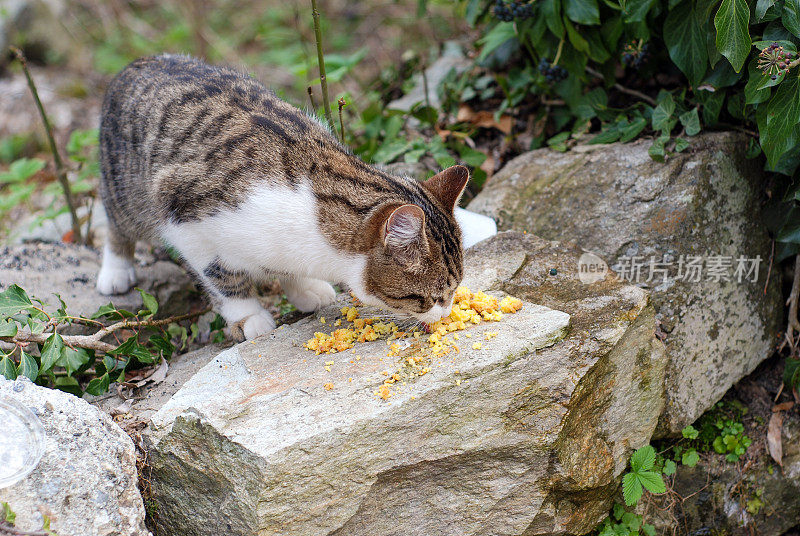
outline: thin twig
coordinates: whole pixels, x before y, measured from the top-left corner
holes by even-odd
[[[764,288],[763,294],[766,295],[770,279],[772,266],[774,258],[775,241],[774,238],[771,242],[771,252],[770,259],[768,267],[768,271]]]
[[[800,254],[796,255],[793,280],[791,291],[787,303],[789,306],[788,318],[785,336],[785,342],[789,344],[790,349],[793,355],[796,350],[796,344],[795,333],[800,331],[800,322],[797,315],[798,311],[798,300],[800,297]]]
[[[126,319],[104,328],[91,335],[62,335],[61,337],[67,346],[94,350],[106,353],[116,349],[118,345],[111,344],[101,340],[113,332],[127,328],[133,328],[156,327],[200,316],[212,309],[208,307],[201,311],[157,320],[138,320]],[[32,333],[22,332],[12,336],[0,337],[2,341],[18,344],[34,343],[43,344],[54,333]]]
[[[639,91],[625,87],[618,83],[615,83],[613,87],[619,91],[636,97],[646,102],[652,106],[656,106],[657,105],[656,101],[647,95]],[[604,78],[602,74],[595,70],[587,66],[586,65],[585,71],[591,75],[596,77],[602,79]]]
[[[421,70],[421,74],[423,82],[423,87],[426,105],[430,110],[431,106],[429,92],[429,88],[427,74],[427,65],[423,65]]]
[[[308,94],[311,104],[313,110],[316,115],[317,112],[317,106],[313,95],[313,91],[312,86],[308,86],[307,89]]]
[[[0,519],[0,536],[48,536],[48,533],[43,531],[27,531],[19,529],[12,525],[4,519]]]
[[[346,104],[344,97],[340,97],[338,100],[338,111],[340,123],[341,135],[341,142],[344,143],[345,141],[345,129],[343,121],[343,109]]]
[[[312,12],[315,35],[319,67],[319,75],[321,86],[323,102],[324,112],[327,121],[331,128],[335,129],[331,114],[324,59],[321,30],[319,19],[320,15],[317,6],[317,0],[311,0],[312,4]]]
[[[57,177],[63,189],[66,202],[71,215],[72,230],[74,239],[76,243],[82,243],[82,238],[80,225],[67,176],[67,172],[56,145],[51,124],[48,119],[38,94],[38,92],[28,68],[26,59],[23,53],[19,48],[12,46],[10,49],[20,63],[44,126],[54,160],[56,169]]]

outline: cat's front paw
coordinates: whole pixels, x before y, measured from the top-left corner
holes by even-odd
[[[97,291],[101,294],[105,295],[124,294],[130,290],[136,282],[135,272],[133,266],[120,266],[112,267],[104,263],[98,275],[96,286]]]
[[[240,320],[236,325],[239,329],[234,331],[233,335],[235,339],[241,338],[250,340],[270,332],[275,329],[276,325],[272,316],[266,309]],[[241,335],[238,337],[236,331],[240,331]]]
[[[284,289],[287,295],[288,300],[301,312],[311,312],[319,309],[334,302],[336,294],[335,290],[329,283],[319,280],[309,279],[302,281],[302,284],[297,284],[289,288]]]

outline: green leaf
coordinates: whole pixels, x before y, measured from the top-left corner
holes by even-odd
[[[55,380],[55,388],[75,395],[80,397],[82,395],[82,391],[78,382],[74,377],[70,376],[57,376]]]
[[[630,462],[631,467],[634,472],[645,471],[651,470],[654,466],[656,455],[655,449],[651,445],[647,445],[636,450],[632,456]]]
[[[5,316],[10,316],[23,311],[33,310],[33,304],[25,291],[16,284],[11,284],[4,292],[0,293],[0,315]]]
[[[661,474],[654,471],[642,471],[637,473],[638,478],[642,485],[650,492],[656,494],[661,494],[666,492],[666,486]]]
[[[140,314],[145,314],[147,318],[156,314],[158,310],[159,305],[155,297],[141,289],[137,288],[136,290],[140,293],[145,311],[140,311],[139,315]]]
[[[675,474],[677,467],[676,463],[672,460],[666,460],[664,463],[663,471],[662,471],[664,475],[671,475]]]
[[[561,152],[565,152],[567,148],[566,142],[570,136],[570,132],[562,132],[550,138],[547,141],[548,146],[554,150]]]
[[[730,62],[736,72],[740,71],[751,49],[751,40],[748,27],[750,14],[749,8],[745,0],[723,0],[714,19],[714,24],[717,30],[716,44],[718,49]]]
[[[47,338],[41,351],[41,364],[42,372],[48,372],[58,362],[61,357],[64,347],[63,338],[57,333],[55,333]]]
[[[647,14],[650,10],[653,4],[654,0],[628,0],[623,4],[624,23],[640,22],[644,22]]]
[[[110,384],[110,378],[107,373],[98,378],[93,378],[88,384],[86,388],[86,392],[92,395],[97,396],[101,395],[107,392]]]
[[[656,530],[653,524],[644,523],[641,528],[641,529],[645,536],[656,536]]]
[[[485,60],[488,56],[502,45],[511,39],[516,37],[516,30],[514,24],[510,22],[500,22],[495,26],[476,43],[483,46],[480,54],[477,59],[478,62]]]
[[[770,165],[775,166],[779,158],[794,145],[796,125],[800,122],[800,85],[797,78],[793,76],[786,80],[780,85],[772,98],[767,105],[766,120],[765,126],[759,125],[760,142]]]
[[[782,20],[784,27],[792,33],[795,37],[800,37],[800,0],[785,0],[783,11]]]
[[[12,337],[16,335],[18,330],[17,325],[14,321],[10,320],[5,321],[0,321],[0,337]]]
[[[648,153],[654,161],[663,162],[665,158],[666,154],[666,149],[665,147],[670,138],[671,137],[667,134],[654,139],[652,145],[648,149]]]
[[[686,76],[692,86],[698,86],[703,79],[708,65],[708,54],[706,44],[706,28],[709,22],[703,19],[696,13],[691,0],[684,0],[674,9],[670,11],[664,23],[663,36],[670,57]]]
[[[688,141],[683,138],[679,137],[678,136],[675,140],[675,147],[674,149],[676,153],[680,153],[687,149],[691,145]]]
[[[757,0],[755,11],[756,21],[758,22],[763,21],[767,11],[775,4],[776,0]]]
[[[600,24],[599,11],[597,0],[565,0],[565,13],[569,19],[577,23],[587,25]]]
[[[689,426],[684,427],[681,432],[683,437],[687,439],[695,439],[699,436],[699,432],[691,425],[687,425]]]
[[[154,358],[150,351],[144,346],[139,343],[136,335],[132,335],[131,337],[115,349],[108,352],[109,354],[117,356],[126,356],[134,358],[140,362],[143,363],[149,364],[154,362]]]
[[[701,128],[698,113],[698,108],[695,107],[679,116],[679,119],[685,130],[687,136],[693,136],[699,133]]]
[[[160,335],[152,335],[149,337],[149,341],[155,348],[159,350],[161,354],[165,359],[169,359],[172,355],[175,350],[175,348],[173,344],[163,336],[159,334]]]
[[[675,103],[671,94],[667,94],[666,98],[661,101],[653,111],[652,120],[652,126],[654,130],[662,130],[668,128],[672,116],[675,110]]]
[[[620,129],[621,135],[619,142],[625,143],[632,140],[640,134],[647,124],[646,118],[640,116],[633,119],[629,125],[625,126]]]
[[[25,352],[21,350],[20,363],[17,369],[17,374],[28,377],[32,382],[36,380],[39,372],[39,368],[34,358]]]
[[[15,525],[16,517],[15,513],[7,502],[0,503],[3,508],[3,518],[8,524]]]
[[[800,385],[800,359],[788,357],[786,360],[784,368],[784,374],[783,378],[786,385],[791,388],[797,389]],[[2,370],[1,365],[0,370]]]
[[[62,349],[61,356],[55,365],[65,368],[70,376],[80,369],[90,361],[91,357],[87,350],[80,348],[72,348],[68,346],[64,346]]]
[[[15,380],[17,377],[17,373],[15,364],[9,355],[4,355],[0,361],[0,372],[6,379],[11,380]]]
[[[643,494],[643,488],[635,473],[626,473],[623,478],[623,497],[626,505],[631,506],[637,503]]]
[[[6,172],[0,173],[0,184],[5,183],[12,183],[23,182],[45,167],[45,162],[39,159],[34,159],[22,158],[15,161],[9,166],[9,170]]]

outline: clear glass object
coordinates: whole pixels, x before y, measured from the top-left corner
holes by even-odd
[[[43,455],[45,446],[45,432],[39,419],[33,412],[19,402],[7,396],[0,395],[0,488],[8,487],[21,480],[34,470]]]

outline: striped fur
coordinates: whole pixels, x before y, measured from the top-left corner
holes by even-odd
[[[362,301],[431,321],[448,312],[454,290],[462,278],[461,234],[452,212],[468,179],[468,171],[459,165],[445,170],[425,183],[392,175],[366,164],[346,150],[318,120],[285,103],[252,78],[230,69],[214,67],[184,56],[166,55],[135,60],[110,83],[103,105],[101,125],[101,192],[111,227],[97,289],[106,293],[126,292],[132,284],[132,248],[137,240],[164,241],[176,248],[229,324],[239,324],[248,339],[272,328],[253,303],[252,283],[276,274],[280,275],[288,296],[300,309],[311,309],[330,303],[334,294],[327,281],[347,284]],[[248,328],[249,317],[257,317]],[[415,229],[419,236],[408,236]]]

